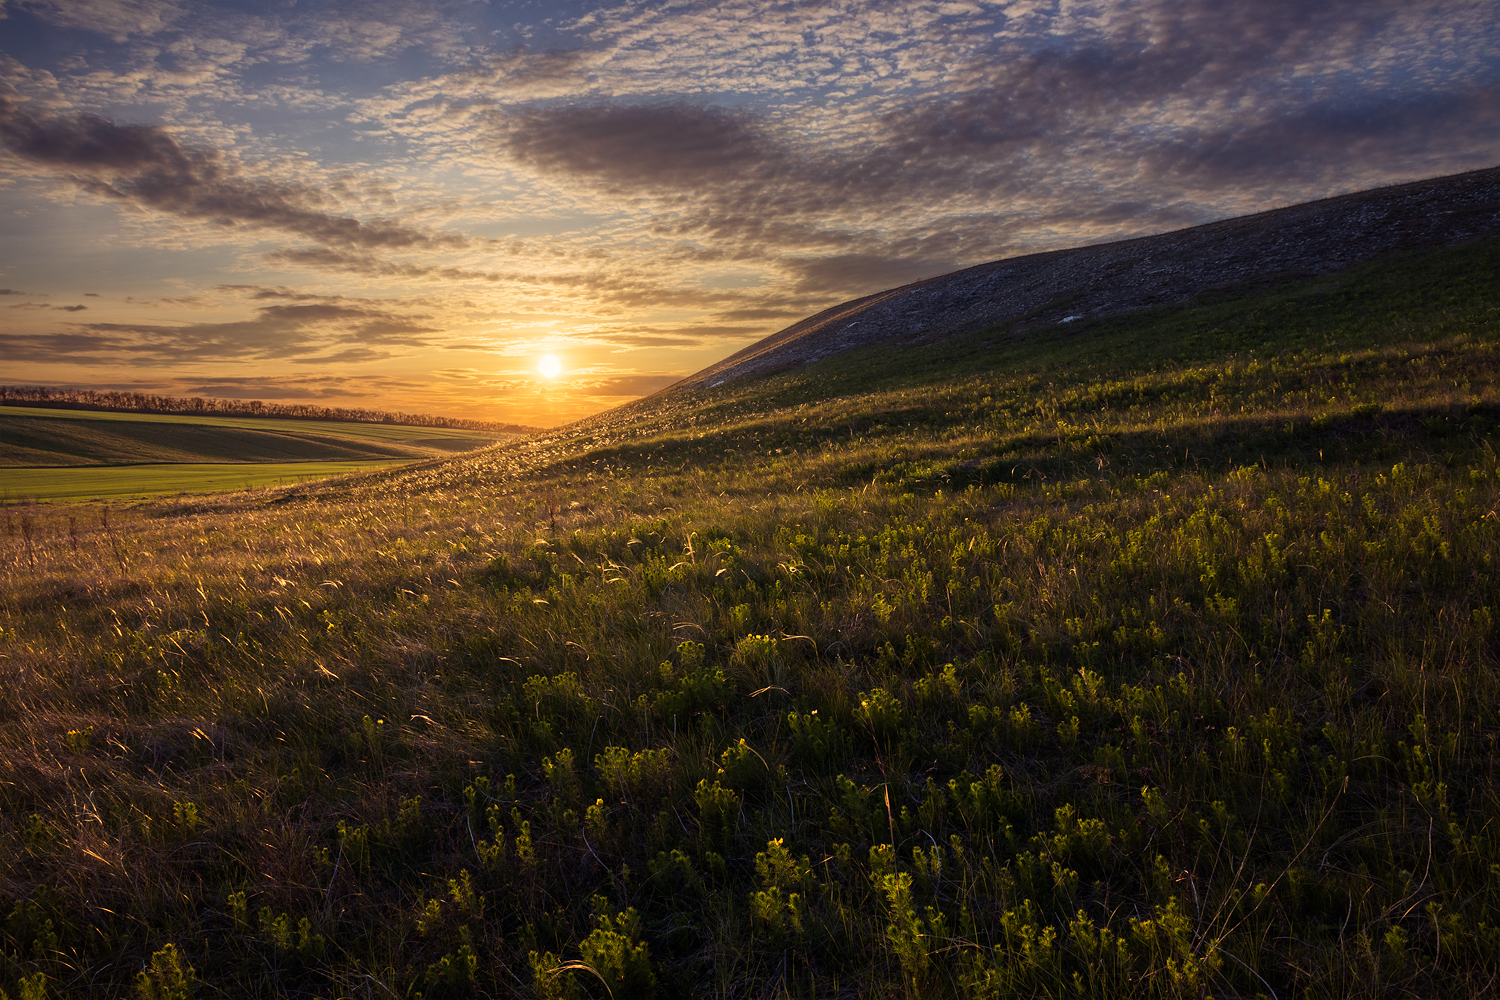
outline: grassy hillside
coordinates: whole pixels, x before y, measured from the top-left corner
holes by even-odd
[[[497,437],[441,428],[269,419],[182,416],[0,406],[0,466],[73,466],[169,463],[344,461],[424,457],[474,448],[493,442]]]
[[[281,492],[134,507],[8,508],[0,551],[0,880],[10,904],[0,937],[0,987],[73,995],[162,995],[195,980],[199,995],[414,996],[1421,996],[1491,992],[1500,980],[1500,670],[1495,622],[1500,533],[1500,243],[1382,261],[1313,282],[1245,289],[1168,311],[927,345],[863,349],[769,380],[663,394],[581,427],[480,454]]]

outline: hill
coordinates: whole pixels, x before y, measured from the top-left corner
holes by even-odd
[[[1066,323],[923,328],[752,377],[699,379],[579,425],[490,450],[323,484],[129,507],[5,508],[0,577],[0,880],[11,906],[0,931],[0,986],[83,996],[185,989],[240,995],[1070,997],[1486,995],[1500,979],[1500,579],[1500,237],[1387,252],[1328,273],[1256,281]]]
[[[997,325],[1023,330],[1180,302],[1211,290],[1325,274],[1403,250],[1452,246],[1500,232],[1500,167],[1347,195],[1139,239],[1005,259],[872,295],[824,310],[683,380],[683,386],[706,385],[786,369],[857,347],[898,338],[911,343],[929,342]]]

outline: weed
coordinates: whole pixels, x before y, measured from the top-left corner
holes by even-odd
[[[193,995],[196,971],[182,956],[174,944],[169,943],[153,954],[149,966],[137,977],[137,991],[142,1000],[188,1000]]]

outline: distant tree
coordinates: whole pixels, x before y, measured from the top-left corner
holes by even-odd
[[[0,385],[0,406],[42,406],[57,408],[152,413],[184,413],[375,423],[507,433],[531,433],[537,429],[528,426],[470,419],[383,411],[364,408],[347,408],[199,397],[185,398],[111,390],[107,391],[68,387]]]

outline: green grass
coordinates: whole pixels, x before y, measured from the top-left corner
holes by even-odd
[[[193,463],[90,467],[7,468],[3,475],[4,501],[31,500],[44,503],[130,498],[179,493],[202,494],[297,484],[405,463],[406,459],[375,461],[266,463],[258,464]]]
[[[1500,580],[1500,246],[1494,242],[1378,262],[1336,277],[1226,292],[1173,309],[1022,334],[1002,328],[933,348],[865,350],[772,378],[647,401],[608,420],[466,456],[281,491],[138,504],[6,507],[0,550],[0,799],[0,987],[62,996],[159,995],[196,982],[199,995],[330,996],[1370,997],[1483,995],[1500,982]]]

